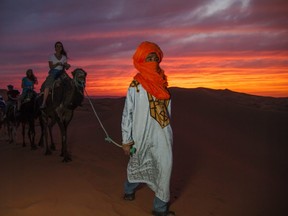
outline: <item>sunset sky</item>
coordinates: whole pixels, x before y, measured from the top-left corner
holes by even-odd
[[[90,96],[125,96],[128,87],[136,71],[132,63],[132,56],[139,43],[146,40],[157,43],[164,52],[164,58],[161,64],[167,75],[170,87],[176,87],[190,88],[203,87],[217,89],[224,89],[258,95],[280,97],[288,97],[288,0],[107,0],[103,1],[89,0],[0,0],[0,88],[6,88],[7,84],[12,84],[20,91],[21,81],[27,69],[32,68],[40,83],[36,88],[37,92],[48,73],[48,57],[54,53],[54,45],[55,41],[62,41],[68,53],[69,63],[73,66],[68,72],[78,67],[82,68],[88,73],[86,89]]]

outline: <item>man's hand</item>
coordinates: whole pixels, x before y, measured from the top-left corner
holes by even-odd
[[[122,147],[125,155],[130,155],[130,150],[132,146],[133,144],[134,146],[134,142],[133,141],[131,142],[126,144],[122,144]]]

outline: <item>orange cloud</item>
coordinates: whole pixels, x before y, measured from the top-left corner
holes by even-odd
[[[286,59],[283,53],[278,55],[271,53],[270,54],[266,53],[261,56],[246,55],[211,57],[208,56],[173,59],[166,59],[165,64],[169,78],[169,82],[170,86],[176,86],[188,88],[203,87],[218,89],[229,89],[235,91],[267,96],[288,97],[288,78],[287,67],[285,64]]]
[[[263,53],[257,52],[257,56],[254,52],[237,52],[231,53],[227,52],[206,54],[196,53],[193,57],[165,56],[161,65],[167,74],[170,87],[176,87],[191,88],[204,87],[216,89],[229,89],[234,91],[266,96],[287,97],[288,93],[287,53],[279,52],[269,52]],[[72,57],[70,62],[73,67],[68,72],[68,74],[77,67],[81,67],[88,73],[86,87],[87,92],[91,96],[125,96],[128,87],[137,71],[133,66],[131,58],[121,57],[102,58],[87,58],[75,61]],[[6,88],[6,85],[12,83],[16,88],[20,89],[21,79],[24,75],[23,69],[32,67],[28,65],[21,65],[21,69],[17,65],[13,70],[18,71],[17,73],[3,74],[0,81],[1,88]],[[48,73],[48,67],[45,63],[33,66],[34,70],[39,80],[39,84],[36,88],[37,92]]]
[[[286,58],[281,54],[277,55],[272,53],[265,53],[260,56],[255,56],[251,54],[244,53],[233,56],[223,53],[223,56],[219,56],[181,57],[169,57],[165,58],[161,65],[168,75],[169,87],[176,87],[191,88],[204,87],[218,89],[229,89],[235,91],[265,96],[288,97],[288,75],[285,64]],[[133,66],[131,60],[117,59],[112,60],[103,60],[94,61],[87,69],[88,73],[87,86],[87,90],[92,95],[102,96],[106,95],[125,96],[128,87],[136,71]]]

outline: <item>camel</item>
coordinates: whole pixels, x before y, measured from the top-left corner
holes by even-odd
[[[33,150],[37,149],[37,146],[35,144],[35,120],[37,117],[39,112],[39,108],[37,111],[36,101],[37,93],[32,90],[30,90],[26,93],[26,97],[23,100],[20,110],[19,123],[21,123],[22,127],[22,146],[24,147],[26,146],[25,137],[26,126],[28,123],[28,135],[31,147],[32,151]]]
[[[41,146],[43,146],[43,140],[45,144],[45,155],[49,155],[53,152],[50,151],[56,149],[54,144],[52,130],[53,126],[57,123],[60,129],[61,133],[61,140],[62,146],[61,151],[61,155],[63,158],[63,162],[68,162],[72,160],[69,151],[68,153],[67,138],[67,131],[69,124],[73,117],[74,110],[81,105],[84,98],[84,91],[86,80],[87,73],[81,68],[76,68],[72,73],[73,79],[64,71],[60,76],[54,83],[52,90],[47,99],[47,105],[45,109],[41,110],[40,121],[40,125],[42,129],[39,144]],[[49,132],[51,144],[49,147],[47,134],[48,133],[47,128]],[[41,99],[38,104],[41,104]]]
[[[0,131],[2,128],[2,126],[4,122],[4,117],[5,113],[4,109],[0,108]]]
[[[16,102],[7,107],[6,117],[5,120],[4,119],[7,128],[8,136],[8,142],[16,144],[16,141],[17,129],[19,125],[19,120],[17,114],[16,116],[17,107]]]
[[[5,128],[5,111],[6,107],[0,107],[0,131],[2,131],[2,128]]]

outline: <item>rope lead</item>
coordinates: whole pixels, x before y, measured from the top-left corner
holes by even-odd
[[[85,88],[84,89],[86,94],[89,102],[95,115],[98,120],[98,121],[101,126],[103,130],[106,135],[105,141],[109,141],[107,142],[112,143],[117,146],[121,148],[122,148],[122,145],[121,145],[117,143],[109,137],[109,136],[102,123],[93,105],[87,92]]]

